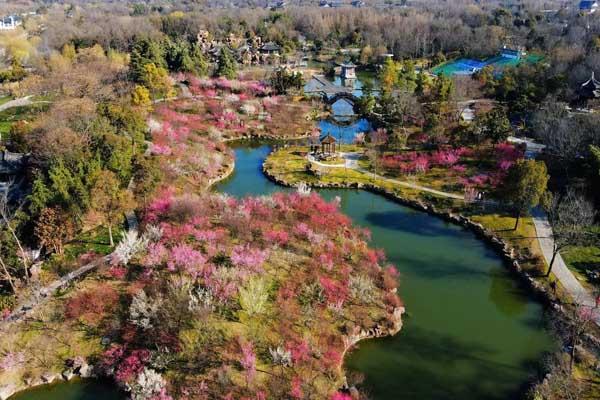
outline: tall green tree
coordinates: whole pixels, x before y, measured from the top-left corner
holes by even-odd
[[[477,120],[476,124],[482,136],[490,140],[495,143],[498,143],[506,140],[510,134],[511,130],[511,126],[505,111],[501,108],[497,107],[485,114]]]
[[[225,77],[229,79],[234,79],[236,76],[236,65],[235,61],[232,56],[230,50],[225,47],[224,46],[221,50],[217,64],[217,68],[214,74],[219,77]]]
[[[431,92],[432,101],[439,103],[447,102],[451,97],[454,86],[452,79],[447,77],[444,75],[438,75],[435,79]]]
[[[113,232],[113,227],[124,219],[124,213],[134,208],[134,202],[132,193],[126,189],[122,188],[118,178],[112,171],[104,170],[99,174],[91,191],[91,207],[103,217],[104,223],[108,226],[110,245],[114,247]]]
[[[288,92],[288,90],[293,89],[300,90],[303,86],[304,82],[303,81],[302,74],[299,72],[294,72],[284,68],[277,68],[272,74],[269,81],[271,85],[275,90],[278,94],[284,94]]]
[[[420,69],[416,77],[415,84],[415,94],[420,97],[424,95],[426,87],[427,87],[427,79],[426,77],[423,69]]]
[[[369,79],[365,79],[363,83],[362,90],[362,95],[358,98],[356,100],[354,104],[354,112],[359,115],[367,117],[372,114],[377,104],[377,100],[373,94],[373,82]]]
[[[194,44],[191,49],[190,56],[192,62],[193,68],[193,72],[200,76],[204,76],[208,75],[209,69],[209,64],[200,47],[198,44]]]
[[[545,204],[548,199],[547,185],[549,178],[545,162],[529,159],[527,160],[518,160],[509,170],[504,184],[503,195],[504,199],[510,206],[513,211],[516,220],[514,230],[518,228],[519,221],[522,216],[528,215],[531,209],[541,204]]]
[[[161,43],[155,40],[148,38],[137,39],[132,48],[130,59],[130,73],[131,79],[141,84],[144,71],[144,69],[147,64],[153,64],[157,67],[166,68],[167,64],[165,58],[165,53]]]

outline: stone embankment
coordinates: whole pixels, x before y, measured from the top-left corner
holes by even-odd
[[[85,362],[79,362],[75,360],[68,360],[65,364],[65,368],[61,373],[51,372],[46,372],[37,377],[28,378],[18,383],[11,383],[0,385],[0,400],[6,400],[15,394],[19,392],[39,386],[50,384],[60,381],[69,381],[74,378],[92,378],[96,377],[93,366],[88,364]]]

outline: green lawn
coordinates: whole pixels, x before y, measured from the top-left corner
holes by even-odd
[[[65,256],[69,259],[75,259],[87,252],[92,252],[103,255],[111,253],[113,249],[110,246],[110,242],[108,232],[108,228],[104,227],[95,227],[97,228],[83,232],[65,246]],[[115,243],[119,242],[123,233],[126,229],[124,223],[123,225],[113,228],[113,238]]]
[[[582,246],[580,247],[570,247],[561,252],[563,259],[567,265],[577,276],[581,280],[589,284],[587,285],[600,289],[600,281],[590,282],[589,278],[586,272],[589,271],[595,271],[600,273],[600,247],[592,246]]]
[[[0,97],[0,105],[2,105],[13,99],[13,97],[9,96],[2,96],[4,97]]]
[[[2,139],[6,139],[7,136],[10,130],[11,125],[15,122],[23,120],[32,121],[36,114],[46,111],[49,107],[49,103],[40,103],[38,104],[34,104],[30,106],[14,107],[0,112],[0,135],[2,135]],[[0,99],[0,105],[2,102],[5,98]]]

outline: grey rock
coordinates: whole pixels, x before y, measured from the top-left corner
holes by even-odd
[[[68,381],[72,379],[75,375],[74,371],[71,369],[65,369],[67,370],[63,371],[61,375],[64,380]]]
[[[58,378],[58,374],[53,373],[49,372],[45,372],[47,373],[42,374],[41,378],[43,383],[49,384],[53,382]]]
[[[83,378],[88,378],[93,377],[94,373],[93,370],[93,366],[90,365],[86,363],[84,363],[78,370],[78,374]]]

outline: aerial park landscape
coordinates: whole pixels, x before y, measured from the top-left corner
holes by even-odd
[[[0,106],[0,287],[0,399],[30,400],[317,399],[596,399],[600,394],[600,256],[597,183],[600,178],[600,81],[600,24],[593,1],[560,5],[553,12],[525,1],[520,8],[500,2],[457,3],[452,10],[435,3],[277,3],[228,6],[171,1],[47,3],[27,1],[4,5],[0,45],[4,48]],[[445,24],[458,17],[462,28],[451,39]],[[395,38],[386,32],[386,26],[402,27]]]

